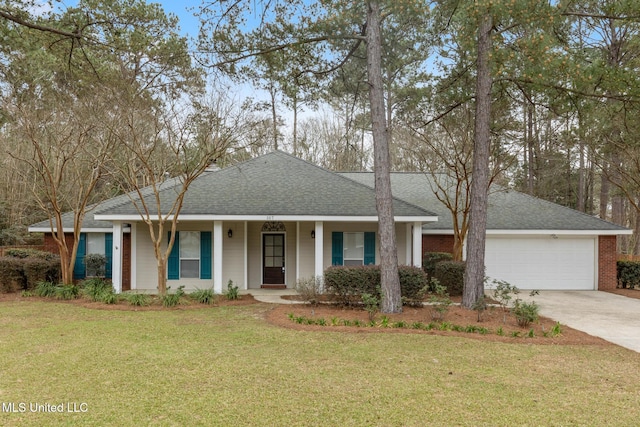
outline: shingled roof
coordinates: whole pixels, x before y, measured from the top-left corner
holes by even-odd
[[[487,219],[487,230],[572,230],[621,232],[626,233],[628,229],[572,209],[525,194],[517,191],[493,186],[489,196]],[[423,173],[391,173],[392,191],[394,196],[416,205],[423,207],[427,206],[438,215],[438,222],[423,225],[423,230],[453,230],[451,212],[437,199],[432,189],[432,177]],[[374,183],[373,173],[361,172],[354,173],[341,173],[341,175],[372,187]]]
[[[181,216],[214,216],[219,217],[258,216],[349,217],[377,217],[374,189],[368,186],[279,151],[270,153],[220,170],[204,173],[191,184],[185,196]],[[412,204],[406,201],[395,198],[393,203],[395,217],[414,217],[419,221],[435,220],[435,214],[425,207]],[[138,215],[136,209],[128,199],[118,204],[111,202],[104,204],[95,211],[100,219]],[[168,212],[176,197],[180,186],[179,182],[161,190],[160,196],[162,212]],[[144,198],[152,213],[156,211],[155,198],[151,194]]]

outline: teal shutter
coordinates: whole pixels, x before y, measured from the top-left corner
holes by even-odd
[[[343,232],[332,232],[332,265],[343,265]]]
[[[106,259],[105,272],[105,278],[112,279],[112,272],[113,250],[113,233],[105,233],[105,255]]]
[[[375,232],[364,232],[364,265],[368,265],[375,264]]]
[[[86,233],[81,233],[79,239],[74,268],[74,273],[73,275],[74,279],[84,279],[86,276],[86,267],[84,261],[86,254]]]
[[[180,271],[179,266],[180,262],[179,253],[179,232],[176,232],[174,243],[170,254],[167,263],[168,269],[167,280],[178,280],[180,277]],[[170,240],[171,236],[171,232],[169,232],[168,237]]]
[[[211,279],[212,277],[212,234],[211,232],[200,232],[200,279]]]

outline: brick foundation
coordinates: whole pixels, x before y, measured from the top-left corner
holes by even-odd
[[[604,290],[615,289],[617,286],[617,249],[616,244],[617,236],[598,236],[598,290]]]

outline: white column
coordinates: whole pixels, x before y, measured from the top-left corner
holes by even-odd
[[[314,275],[318,278],[322,278],[324,269],[323,254],[324,249],[323,240],[323,221],[315,221],[315,264]]]
[[[223,250],[223,221],[214,221],[213,238],[213,278],[214,292],[220,294],[222,293],[222,288],[223,274],[222,270]]]
[[[244,288],[245,290],[249,289],[248,284],[248,248],[248,225],[247,221],[244,221],[244,246],[243,250],[244,256]]]
[[[413,245],[413,223],[406,223],[406,229],[405,238],[406,242],[405,246],[406,250],[406,258],[405,265],[413,265],[413,257],[412,253]]]
[[[130,252],[130,260],[131,278],[130,276],[131,289],[133,290],[137,289],[137,223],[133,222],[135,223],[131,223],[130,234],[131,249]]]
[[[296,282],[297,284],[300,278],[299,276],[300,266],[300,223],[298,220],[296,223],[296,269],[295,276]]]
[[[422,266],[422,222],[414,222],[413,229],[413,266],[421,268]]]
[[[121,222],[113,222],[112,257],[112,283],[115,293],[120,294],[122,291],[122,271],[123,265],[122,261],[123,251],[123,228]]]

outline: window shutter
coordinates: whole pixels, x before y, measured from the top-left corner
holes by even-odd
[[[211,260],[212,252],[212,232],[200,232],[200,279],[212,279],[212,258]]]
[[[86,267],[84,263],[86,252],[86,233],[81,233],[79,239],[74,268],[74,273],[73,275],[74,279],[84,279],[86,276]]]
[[[368,265],[375,264],[375,232],[364,232],[364,265]]]
[[[174,243],[170,254],[167,263],[168,270],[167,279],[170,280],[178,280],[180,277],[179,266],[180,262],[179,253],[179,232],[176,232]],[[171,236],[171,232],[169,232],[168,237],[170,240]]]
[[[113,233],[105,233],[105,255],[106,259],[105,272],[105,278],[112,278],[112,272],[113,250]]]
[[[343,265],[343,232],[332,232],[332,265]]]

